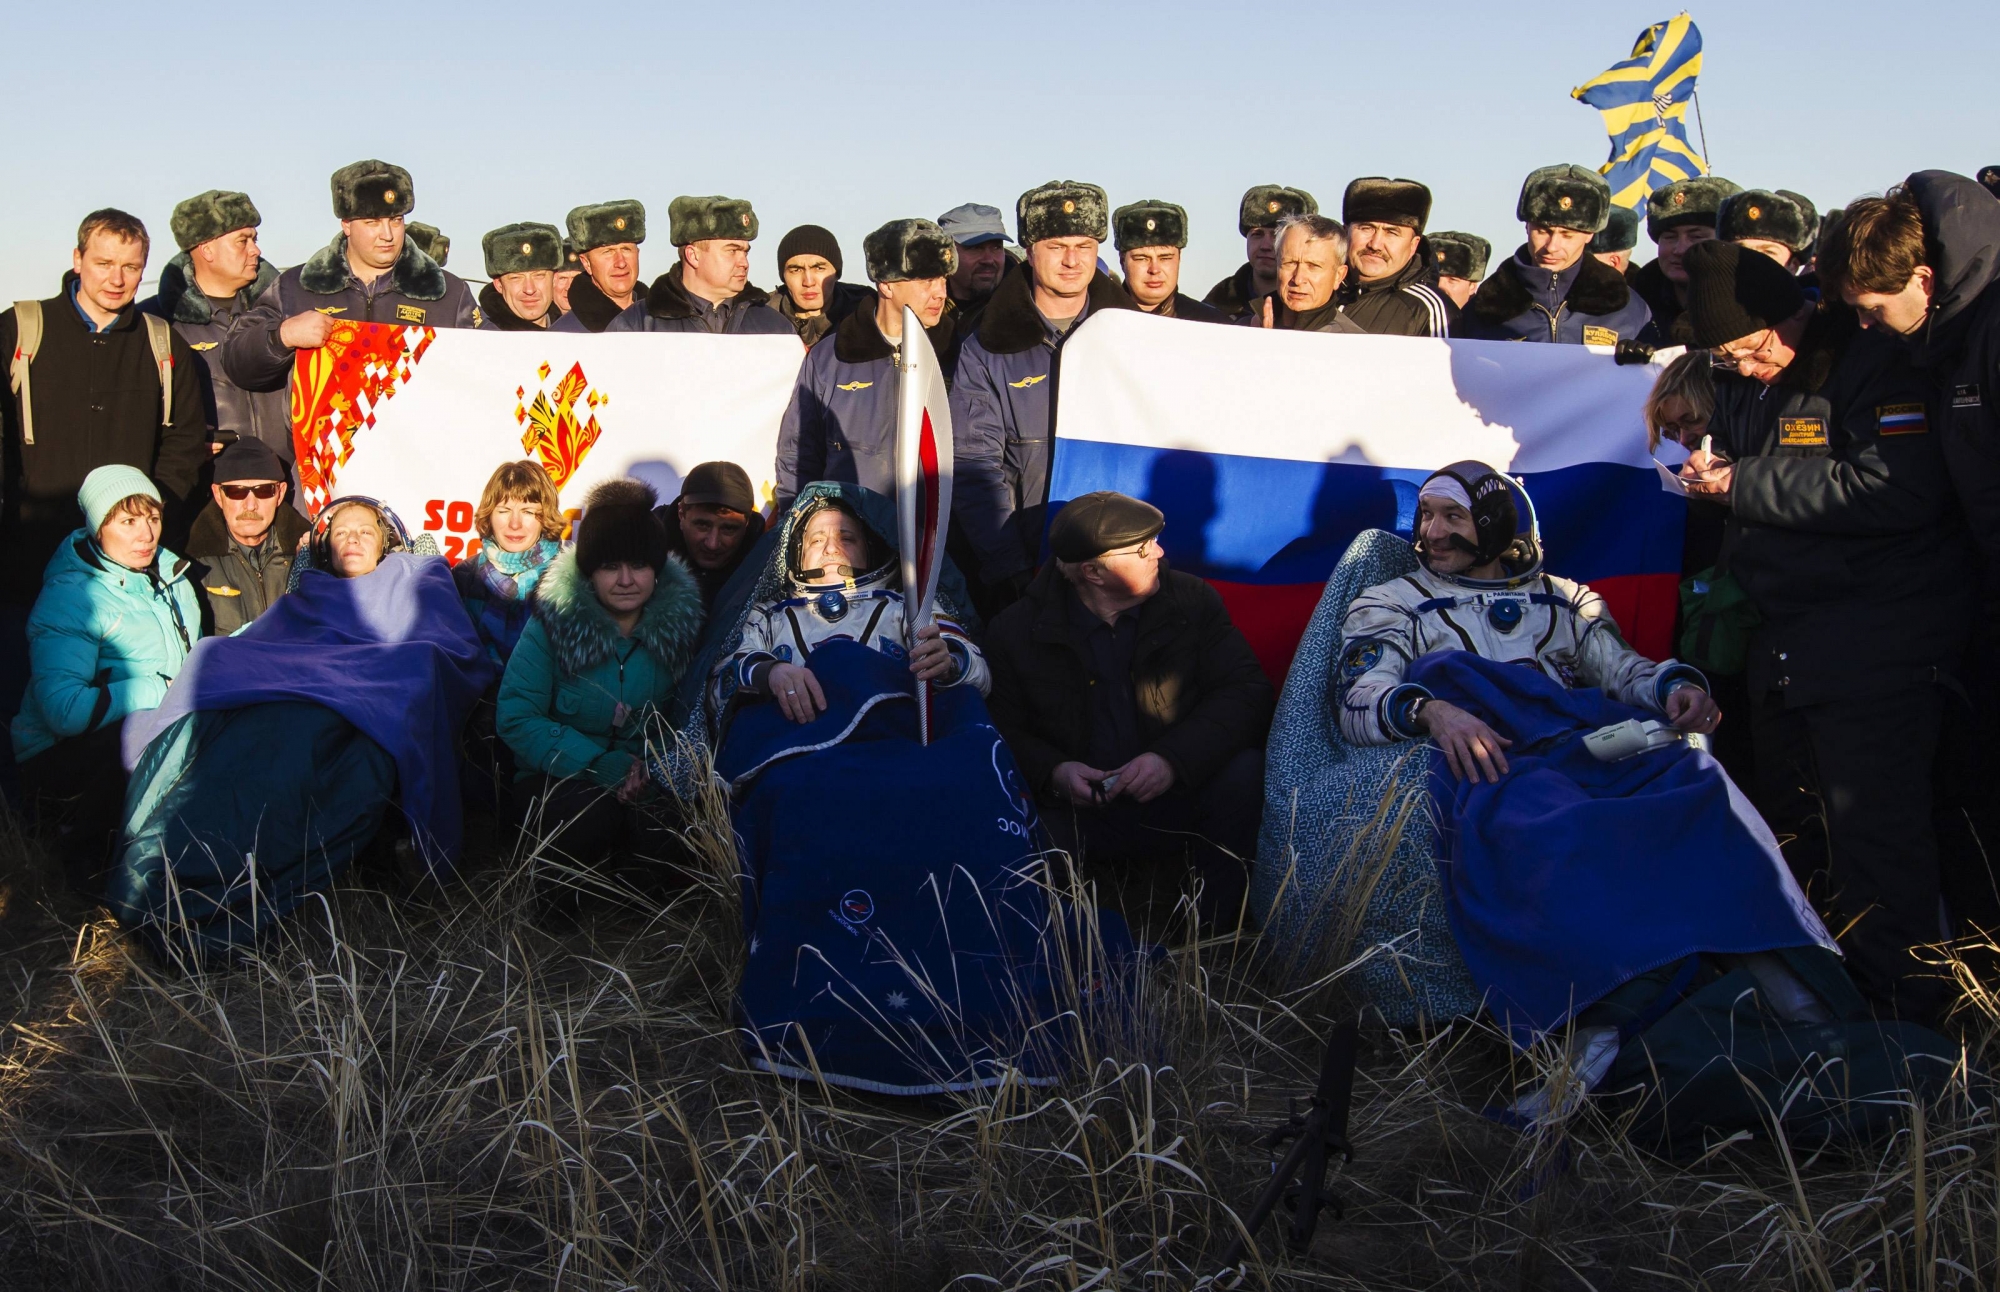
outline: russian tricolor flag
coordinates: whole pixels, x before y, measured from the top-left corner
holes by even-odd
[[[1655,659],[1671,654],[1686,500],[1648,450],[1642,411],[1658,367],[1616,365],[1606,352],[1577,346],[1279,332],[1168,320],[1123,310],[1093,316],[1064,347],[1059,373],[1050,512],[1085,491],[1113,489],[1146,499],[1166,513],[1163,545],[1173,565],[1215,585],[1274,680],[1280,680],[1333,567],[1359,530],[1374,527],[1410,533],[1418,484],[1431,470],[1461,459],[1478,459],[1522,478],[1538,510],[1549,572],[1588,583],[1605,598],[1631,644]]]

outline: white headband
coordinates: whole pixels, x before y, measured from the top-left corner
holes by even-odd
[[[1468,512],[1472,511],[1472,501],[1464,485],[1455,476],[1440,474],[1427,479],[1420,489],[1419,500],[1432,497],[1458,504]]]

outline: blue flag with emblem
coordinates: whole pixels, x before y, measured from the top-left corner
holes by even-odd
[[[1601,169],[1618,205],[1637,209],[1652,191],[1672,182],[1709,173],[1707,161],[1688,139],[1686,118],[1702,65],[1702,39],[1690,16],[1684,12],[1670,20],[1652,24],[1640,34],[1629,56],[1572,91],[1572,97],[1600,111],[1610,140],[1610,158]]]

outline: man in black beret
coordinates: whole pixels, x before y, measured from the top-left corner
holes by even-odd
[[[748,473],[734,462],[716,461],[699,464],[684,476],[680,495],[656,511],[669,539],[669,551],[683,558],[700,588],[704,610],[712,609],[715,598],[729,582],[764,532],[765,525]]]
[[[1724,197],[1717,211],[1717,237],[1746,246],[1796,273],[1803,267],[1817,237],[1817,212],[1807,200],[1794,194],[1752,188]]]
[[[1230,276],[1217,283],[1204,298],[1204,303],[1222,311],[1228,318],[1237,319],[1249,314],[1254,303],[1277,290],[1277,264],[1276,237],[1278,225],[1290,215],[1317,215],[1319,207],[1313,196],[1305,190],[1272,184],[1260,184],[1245,191],[1239,209],[1239,234],[1245,238],[1246,263]]]
[[[1491,243],[1483,237],[1459,231],[1440,231],[1426,235],[1437,288],[1461,310],[1485,277],[1491,253]]]
[[[1516,209],[1526,231],[1526,242],[1481,285],[1461,315],[1454,335],[1487,340],[1513,340],[1614,346],[1621,341],[1654,342],[1650,312],[1619,271],[1586,253],[1591,240],[1605,227],[1612,206],[1610,188],[1596,170],[1570,163],[1539,168],[1526,178]]]
[[[562,260],[561,235],[551,224],[527,222],[505,226],[487,233],[481,241],[486,271],[491,281],[479,292],[484,329],[502,331],[546,330],[562,316],[554,301],[554,275]]]
[[[1246,862],[1253,855],[1262,797],[1263,749],[1274,701],[1274,689],[1215,591],[1198,578],[1166,568],[1158,538],[1165,520],[1155,507],[1121,494],[1100,491],[1068,501],[1049,528],[1052,561],[1037,574],[1024,597],[993,620],[985,646],[994,681],[988,708],[1038,801],[1055,842],[1078,862],[1151,871],[1173,858],[1186,856],[1204,886],[1199,910],[1203,927],[1235,928],[1246,890]]]
[[[296,548],[310,524],[288,501],[291,464],[258,439],[243,438],[224,448],[215,460],[209,500],[193,521],[186,554],[194,564],[188,574],[203,608],[203,635],[228,635],[260,616],[285,592]]]
[[[900,386],[898,371],[906,305],[916,314],[948,375],[951,371],[955,326],[945,284],[957,265],[958,244],[935,223],[922,219],[891,220],[863,241],[868,273],[875,284],[875,307],[851,311],[833,331],[831,342],[813,346],[800,369],[792,399],[781,424],[776,461],[776,506],[786,509],[806,485],[821,480],[856,483],[887,497],[895,497],[895,451]]]
[[[1729,570],[1763,618],[1749,643],[1746,671],[1760,810],[1786,844],[1787,859],[1840,936],[1856,984],[1885,1011],[1933,1022],[1957,992],[1912,956],[1911,949],[1938,941],[1939,869],[1933,823],[1932,772],[1949,675],[1967,638],[1969,564],[1925,384],[1900,346],[1859,330],[1845,310],[1817,309],[1790,273],[1769,258],[1735,243],[1708,240],[1687,252],[1689,338],[1736,369],[1716,376],[1709,448],[1697,449],[1680,472],[1690,494],[1726,505]]]
[[[1657,259],[1640,268],[1631,279],[1633,287],[1646,302],[1662,340],[1677,344],[1686,344],[1686,330],[1680,325],[1686,302],[1687,275],[1682,263],[1686,254],[1696,243],[1716,237],[1715,219],[1723,199],[1740,189],[1735,183],[1717,176],[1700,176],[1667,184],[1649,194],[1646,206],[1646,231],[1658,248]]]
[[[1120,206],[1112,215],[1114,239],[1127,289],[1139,310],[1165,317],[1205,322],[1229,322],[1223,312],[1178,292],[1182,252],[1187,244],[1187,214],[1181,206],[1156,199]]]
[[[219,349],[234,324],[278,278],[278,269],[262,260],[257,237],[262,218],[247,194],[213,189],[177,204],[169,224],[180,252],[162,270],[157,295],[139,305],[141,310],[167,320],[194,352],[193,377],[200,383],[211,438],[223,431],[264,441],[288,461],[293,454],[289,395],[284,389],[254,393],[237,386],[223,369]]]
[[[570,280],[564,317],[555,324],[556,331],[597,333],[605,331],[613,319],[633,304],[640,289],[640,246],[646,238],[646,213],[643,204],[631,198],[574,207],[565,217],[569,246],[583,275]]]
[[[337,319],[442,328],[477,328],[481,317],[471,289],[407,239],[405,217],[415,204],[411,175],[402,167],[372,159],[341,167],[332,177],[333,208],[342,230],[329,245],[278,277],[231,331],[222,348],[224,370],[235,384],[250,391],[284,390],[290,381],[295,350],[324,346]]]
[[[1591,240],[1588,248],[1591,256],[1630,280],[1628,271],[1638,235],[1638,216],[1634,210],[1614,204],[1609,209],[1606,224]]]
[[[1352,181],[1344,192],[1341,219],[1346,228],[1349,273],[1340,293],[1342,312],[1363,330],[1371,334],[1446,337],[1458,308],[1433,286],[1434,277],[1423,235],[1432,204],[1431,190],[1417,181],[1366,176]]]
[[[680,258],[674,268],[654,281],[647,293],[613,321],[605,331],[621,331],[785,335],[797,336],[789,322],[770,305],[768,294],[748,283],[748,255],[759,226],[750,201],[720,196],[676,197],[669,207],[671,236]]]
[[[875,300],[875,293],[864,286],[839,281],[845,265],[836,236],[820,225],[801,225],[788,232],[780,241],[777,254],[781,289],[772,294],[771,305],[789,322],[807,347],[813,346],[856,309]]]

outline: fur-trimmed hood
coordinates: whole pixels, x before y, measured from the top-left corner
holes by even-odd
[[[1029,350],[1045,341],[1046,333],[1043,318],[1034,303],[1033,272],[1024,264],[1018,270],[1003,277],[981,315],[976,335],[982,347],[990,354],[1010,354]],[[1136,305],[1121,286],[1100,270],[1096,272],[1088,286],[1086,314],[1105,309],[1137,309]]]
[[[434,301],[444,297],[450,285],[445,271],[407,236],[401,252],[390,272],[393,290],[411,300]],[[300,268],[300,285],[305,291],[320,295],[334,295],[355,284],[345,256],[346,236],[341,234],[325,247],[313,254]]]
[[[1564,299],[1572,313],[1596,316],[1612,314],[1625,308],[1633,292],[1621,273],[1586,253],[1577,262],[1577,271]],[[1497,324],[1516,317],[1537,305],[1537,301],[1522,275],[1524,268],[1521,258],[1525,246],[1482,283],[1465,310],[1483,322]]]
[[[647,312],[655,317],[666,319],[683,319],[695,317],[698,309],[683,282],[683,265],[677,262],[672,269],[655,280],[643,298]],[[769,294],[747,283],[744,289],[726,304],[746,306],[767,305],[770,299]]]
[[[567,674],[575,675],[614,658],[620,634],[617,626],[579,570],[574,549],[564,551],[538,583],[535,617],[542,623],[558,666]],[[656,591],[642,612],[635,634],[636,639],[674,678],[683,675],[699,637],[703,618],[702,598],[695,578],[678,557],[670,557],[659,570]]]
[[[835,357],[844,364],[861,364],[893,357],[897,351],[883,335],[875,319],[875,310],[857,308],[848,314],[833,331]],[[950,353],[957,324],[952,302],[948,300],[937,323],[925,329],[934,350],[941,358]]]
[[[162,271],[157,294],[159,315],[170,321],[195,325],[207,324],[213,321],[213,309],[206,295],[197,288],[192,267],[191,252],[184,251],[177,254]],[[255,281],[236,293],[236,308],[242,310],[254,303],[279,276],[278,269],[267,260],[262,260]]]

